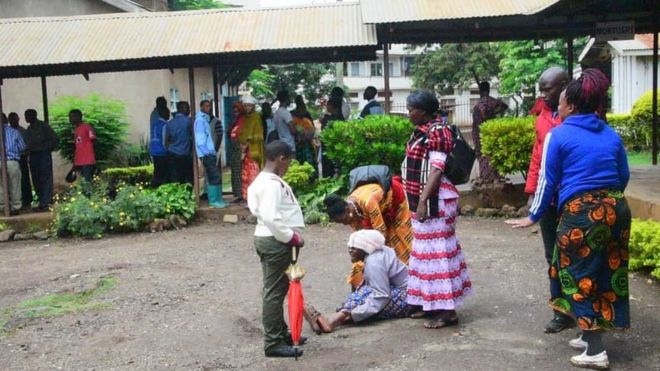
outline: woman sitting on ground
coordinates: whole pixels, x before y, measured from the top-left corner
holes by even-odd
[[[384,245],[386,240],[380,232],[373,230],[360,230],[351,234],[348,243],[350,257],[352,262],[364,262],[364,279],[358,289],[349,295],[345,303],[338,308],[336,314],[322,315],[310,306],[305,309],[305,317],[316,333],[331,332],[338,326],[352,322],[357,323],[370,319],[387,319],[407,317],[411,309],[406,302],[406,294],[408,275],[408,269],[397,257],[394,250]]]
[[[395,251],[396,255],[403,264],[407,265],[409,259],[413,237],[409,208],[401,182],[394,176],[390,191],[386,194],[380,184],[375,183],[365,184],[358,187],[348,196],[346,200],[334,194],[330,194],[324,201],[328,214],[333,221],[351,226],[354,231],[365,229],[372,229],[378,231],[384,236],[386,245],[391,247]],[[347,282],[355,289],[362,281],[361,273],[363,269],[359,263],[353,265],[353,270]]]

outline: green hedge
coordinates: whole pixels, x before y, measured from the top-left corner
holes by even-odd
[[[648,269],[651,270],[651,275],[660,280],[660,223],[648,220],[649,221],[634,219],[632,223],[629,247],[630,258],[629,267],[632,270]]]
[[[379,115],[371,115],[362,120],[340,121],[333,122],[321,134],[321,140],[328,157],[339,164],[341,172],[346,174],[353,168],[365,165],[380,164],[389,166],[392,173],[396,174],[400,172],[401,164],[405,157],[405,146],[414,128],[408,120],[397,116]]]
[[[56,202],[53,208],[53,217],[52,228],[58,236],[76,236],[90,238],[100,238],[106,233],[141,231],[157,218],[164,218],[174,214],[187,220],[193,217],[195,212],[195,201],[189,184],[165,184],[154,190],[145,188],[140,185],[123,185],[117,188],[109,189],[107,184],[102,179],[92,184],[91,192],[87,192],[90,187],[82,182],[78,182],[63,196],[56,196]],[[114,198],[109,197],[108,193],[116,193]]]
[[[505,175],[520,172],[526,178],[531,156],[532,149],[535,139],[534,116],[528,116],[519,118],[513,117],[507,117],[490,120],[484,123],[481,127],[481,142],[483,155],[489,158],[491,165],[495,167],[499,173]]]
[[[110,168],[103,170],[101,174],[102,178],[112,185],[116,185],[122,183],[133,185],[150,183],[152,179],[154,169],[153,165],[148,165],[144,166],[119,168]]]

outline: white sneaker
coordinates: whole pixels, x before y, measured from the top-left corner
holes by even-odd
[[[588,343],[583,340],[581,335],[577,338],[569,341],[569,346],[573,349],[583,351],[587,349]]]
[[[595,369],[600,370],[609,369],[609,362],[606,350],[596,355],[590,356],[587,355],[586,349],[582,354],[575,356],[571,357],[570,361],[573,365],[577,367]]]

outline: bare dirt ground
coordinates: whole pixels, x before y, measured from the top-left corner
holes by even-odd
[[[99,297],[109,308],[31,320],[16,324],[14,329],[0,338],[0,368],[8,370],[145,370],[181,369],[187,370],[243,369],[254,370],[330,370],[334,369],[423,370],[570,370],[569,357],[575,354],[566,343],[576,334],[572,329],[557,335],[546,335],[541,330],[551,314],[546,305],[546,270],[539,236],[528,231],[511,231],[499,220],[463,218],[459,222],[459,234],[467,257],[475,292],[460,311],[461,323],[458,327],[435,330],[424,330],[419,320],[406,319],[345,328],[328,335],[316,336],[306,326],[304,332],[310,338],[300,361],[263,358],[260,316],[260,268],[252,243],[252,225],[202,224],[177,232],[120,236],[96,241],[61,240],[44,242],[16,242],[0,246],[0,308],[13,308],[24,300],[92,285],[102,276],[113,275],[119,284]],[[631,275],[632,313],[633,328],[628,332],[607,334],[605,341],[613,370],[660,370],[660,292],[658,284],[641,275]],[[344,298],[349,289],[343,280],[350,266],[345,245],[349,232],[347,228],[337,225],[325,228],[312,226],[305,233],[306,244],[300,262],[309,271],[304,280],[305,299],[323,311],[333,310]]]

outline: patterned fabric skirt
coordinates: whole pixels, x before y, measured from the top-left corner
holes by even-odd
[[[314,149],[313,145],[309,142],[297,142],[296,145],[296,160],[300,163],[308,163],[316,169],[316,158],[317,156]]]
[[[241,179],[242,175],[242,166],[243,164],[241,147],[240,146],[240,141],[231,139],[231,149],[229,163],[230,161],[231,175],[232,193],[234,197],[239,198],[243,197],[242,194],[242,183]]]
[[[628,278],[628,245],[630,234],[631,212],[622,193],[600,190],[583,193],[566,202],[562,209],[552,264],[549,271],[552,284],[551,289],[553,298],[550,303],[552,308],[574,317],[582,330],[624,329],[629,327],[630,321]]]
[[[390,296],[390,302],[372,319],[384,319],[403,318],[408,316],[411,312],[411,308],[406,301],[406,290],[400,289],[395,287],[391,287]],[[350,294],[345,302],[341,307],[337,308],[337,311],[346,310],[352,310],[365,303],[367,298],[372,294],[373,290],[371,287],[365,284]]]
[[[453,310],[462,305],[464,298],[471,293],[472,287],[463,253],[455,235],[455,223],[458,211],[458,199],[439,199],[439,211],[443,217],[437,218],[431,218],[423,222],[412,220],[414,237],[409,262],[409,274],[407,296],[408,304],[422,307],[424,311],[443,310]]]

